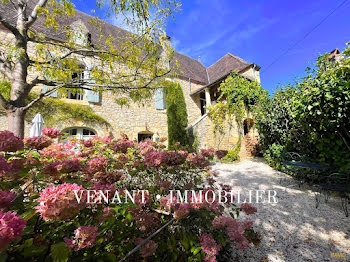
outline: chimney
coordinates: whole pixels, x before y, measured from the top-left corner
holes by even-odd
[[[165,35],[162,40],[163,40],[163,49],[170,48],[171,50],[171,37],[167,35]]]
[[[201,62],[200,57],[199,55],[198,58],[198,62]]]

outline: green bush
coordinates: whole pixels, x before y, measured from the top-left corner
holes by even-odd
[[[234,149],[229,150],[226,156],[222,158],[222,162],[223,161],[231,162],[236,161],[240,159],[239,152],[240,154],[241,144],[241,138],[239,138],[239,140],[236,145]]]
[[[167,106],[167,113],[168,135],[168,143],[169,149],[173,149],[176,142],[180,142],[181,145],[189,147],[189,135],[187,130],[188,120],[186,105],[184,97],[181,86],[177,83],[170,83],[166,90],[167,94],[166,102]]]
[[[264,153],[264,157],[268,164],[273,167],[279,170],[281,169],[281,163],[283,160],[283,156],[285,152],[285,147],[281,145],[274,143],[273,144],[268,147],[268,148]]]

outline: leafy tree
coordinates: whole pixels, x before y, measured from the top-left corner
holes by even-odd
[[[168,136],[168,142],[169,148],[174,148],[175,142],[180,142],[181,145],[185,146],[189,146],[189,135],[187,130],[188,120],[186,105],[183,93],[181,86],[177,83],[172,83],[167,89],[167,95],[166,99],[167,109]]]
[[[271,151],[271,145],[283,147],[285,151],[293,151],[298,152],[304,157],[316,161],[320,161],[339,168],[350,168],[350,124],[349,120],[350,114],[350,60],[347,56],[339,62],[334,61],[329,59],[329,54],[323,54],[318,58],[314,68],[307,68],[308,75],[294,85],[289,85],[276,91],[273,97],[266,101],[257,119],[261,141],[265,150]],[[349,47],[343,52],[344,56],[349,54]]]
[[[100,34],[93,44],[88,41],[88,37],[69,25],[64,24],[66,17],[75,15],[73,4],[68,0],[38,0],[34,3],[28,0],[1,0],[2,5],[16,13],[16,22],[11,22],[12,16],[4,17],[0,16],[0,24],[10,32],[13,38],[1,39],[0,60],[0,73],[11,83],[9,100],[0,93],[0,104],[6,111],[9,121],[9,129],[20,137],[24,136],[25,114],[35,103],[57,91],[59,95],[65,95],[67,91],[78,92],[82,89],[99,92],[110,90],[118,95],[127,93],[129,100],[139,100],[152,94],[152,88],[161,86],[165,76],[171,72],[166,62],[171,59],[170,50],[164,43],[164,23],[178,6],[175,0],[168,1],[162,0],[140,0],[108,1],[114,13],[121,17],[126,23],[134,28],[135,34],[122,32],[117,39],[104,33],[102,29],[104,22],[96,17],[91,18],[90,23],[97,27]],[[36,30],[36,24],[39,20],[51,32],[60,32],[65,35],[60,39],[53,39]],[[31,101],[25,101],[36,86],[46,85],[49,89]],[[86,60],[90,65],[81,67],[81,60]],[[83,72],[85,77],[75,77]],[[98,0],[97,5],[101,6],[102,2]]]

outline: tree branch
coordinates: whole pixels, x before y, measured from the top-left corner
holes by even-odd
[[[32,12],[29,17],[27,22],[26,23],[25,27],[28,29],[37,19],[38,15],[38,10],[43,7],[47,4],[48,0],[40,0],[37,5],[36,5],[32,11]]]
[[[0,22],[4,27],[10,31],[16,36],[20,34],[16,27],[12,25],[6,21],[5,20],[0,14]]]
[[[6,110],[9,108],[10,104],[3,96],[0,92],[0,103],[2,107]]]

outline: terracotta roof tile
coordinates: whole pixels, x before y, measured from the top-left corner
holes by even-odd
[[[249,65],[249,63],[229,53],[220,59],[208,68],[205,67],[202,63],[197,60],[175,51],[174,57],[179,63],[180,75],[184,76],[205,84],[211,83],[230,72],[234,70],[240,70]],[[61,17],[59,21],[61,25],[70,25],[74,22],[80,20],[86,27],[91,35],[91,40],[92,44],[97,44],[100,36],[99,28],[98,28],[89,22],[94,17],[78,10],[76,10],[75,16]],[[118,39],[122,38],[132,33],[101,20],[103,33],[105,38],[111,34],[116,39],[114,44],[118,45]],[[65,32],[55,32],[44,26],[44,19],[39,17],[39,19],[34,23],[33,28],[49,37],[55,39],[65,41]],[[0,3],[0,13],[6,20],[12,24],[16,24],[16,12],[10,3]],[[30,13],[37,1],[28,1],[27,13]]]
[[[243,69],[249,65],[250,63],[247,62],[240,58],[229,53],[228,53],[208,68],[208,72],[210,83],[211,83],[229,73],[232,71],[239,71]]]

